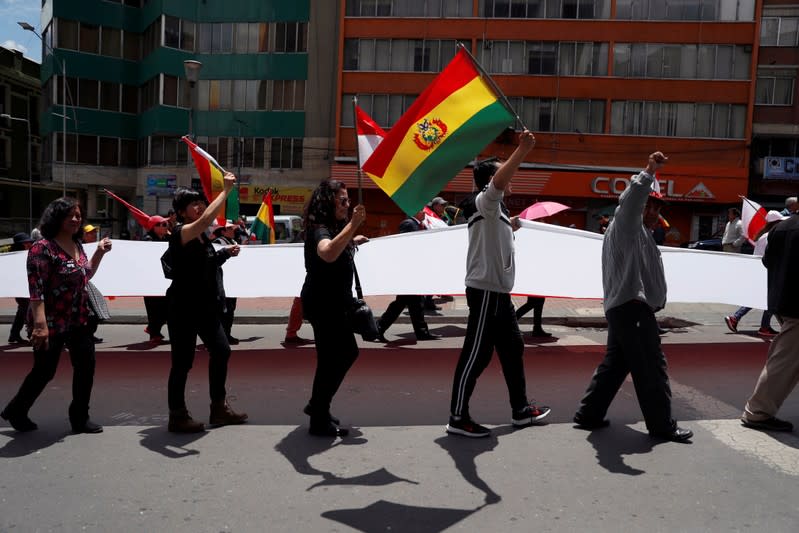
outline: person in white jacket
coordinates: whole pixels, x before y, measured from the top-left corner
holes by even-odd
[[[743,227],[740,210],[731,207],[728,211],[728,219],[722,239],[722,248],[724,252],[741,253],[741,248],[746,239],[743,233]]]

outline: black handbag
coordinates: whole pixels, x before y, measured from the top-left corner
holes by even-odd
[[[361,335],[364,341],[370,342],[376,340],[380,335],[377,323],[371,309],[364,300],[357,269],[353,257],[353,268],[357,298],[353,300],[353,304],[351,312],[351,321],[353,332]]]

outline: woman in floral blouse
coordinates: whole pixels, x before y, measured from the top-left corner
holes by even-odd
[[[95,367],[95,348],[88,325],[88,301],[87,284],[99,266],[102,258],[111,248],[111,241],[106,237],[99,242],[91,260],[87,258],[81,243],[83,229],[81,208],[73,198],[59,198],[48,205],[42,217],[41,226],[42,239],[34,243],[29,252],[27,262],[30,298],[29,319],[32,323],[31,341],[34,352],[34,366],[23,382],[17,394],[0,414],[6,420],[18,431],[32,431],[38,427],[28,416],[28,411],[56,372],[61,351],[66,345],[73,367],[72,402],[69,407],[69,419],[74,433],[100,433],[103,427],[89,420],[88,414]]]

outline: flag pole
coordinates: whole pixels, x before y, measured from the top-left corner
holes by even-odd
[[[457,47],[463,50],[468,56],[483,77],[498,96],[505,107],[514,115],[516,120],[523,129],[528,129],[505,95],[492,78],[484,69],[463,43],[458,42]]]
[[[357,96],[353,96],[352,101],[353,124],[355,135],[357,178],[358,194],[357,192],[358,203],[360,206],[363,202],[362,197],[362,171],[360,165],[360,153],[357,128],[358,128],[357,109],[356,111],[357,103]]]

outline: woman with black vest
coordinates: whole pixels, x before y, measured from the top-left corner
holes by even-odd
[[[198,334],[209,352],[210,426],[217,426],[245,423],[247,414],[233,412],[226,400],[226,377],[231,350],[221,322],[221,317],[224,310],[225,296],[222,280],[221,266],[229,257],[239,255],[239,245],[233,245],[216,250],[206,232],[226,201],[229,191],[234,187],[235,177],[232,173],[224,173],[224,190],[208,205],[202,195],[195,191],[183,188],[176,192],[173,205],[178,217],[178,222],[169,239],[169,251],[172,269],[172,283],[167,291],[168,311],[167,325],[170,339],[172,364],[168,384],[169,419],[168,431],[180,433],[202,432],[205,426],[191,417],[185,402],[185,388],[189,371],[193,364]]]
[[[366,242],[367,238],[355,233],[366,217],[365,207],[359,204],[353,208],[352,218],[348,220],[350,202],[345,185],[340,181],[328,180],[322,182],[313,192],[305,213],[306,237],[304,251],[306,277],[301,293],[304,316],[312,324],[317,352],[317,366],[314,378],[311,399],[303,411],[310,416],[309,432],[313,435],[334,437],[347,435],[349,430],[339,427],[339,420],[330,414],[331,401],[358,355],[358,349],[350,318],[353,307],[354,246]]]

